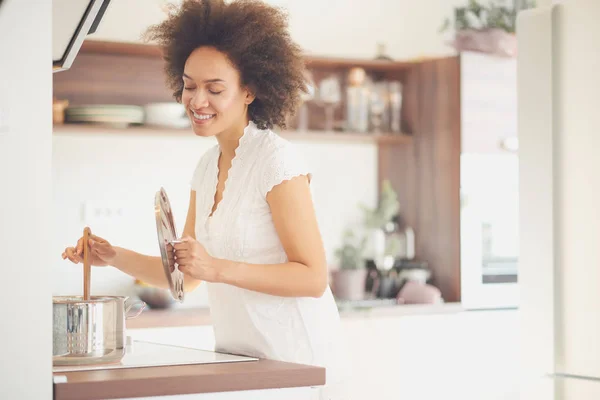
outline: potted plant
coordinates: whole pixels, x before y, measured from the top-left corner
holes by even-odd
[[[458,51],[472,51],[486,53],[506,57],[515,57],[517,53],[516,28],[516,19],[518,11],[535,7],[535,1],[529,0],[514,0],[510,2],[506,0],[491,0],[483,2],[476,0],[469,0],[466,6],[454,8],[454,24],[448,17],[443,24],[439,32],[447,31],[452,24],[455,32],[454,40],[449,43]],[[512,2],[512,7],[506,4]]]
[[[370,257],[374,260],[378,268],[384,264],[385,258],[388,254],[388,241],[386,233],[386,226],[390,223],[397,214],[400,208],[396,193],[388,180],[383,180],[380,198],[378,206],[374,209],[361,205],[364,216],[364,224],[367,231]]]
[[[341,300],[362,300],[365,295],[365,286],[367,270],[365,264],[365,260],[363,255],[367,239],[358,237],[352,230],[348,229],[344,233],[342,245],[336,252],[336,256],[339,262],[339,268],[332,271],[332,290],[335,297]]]

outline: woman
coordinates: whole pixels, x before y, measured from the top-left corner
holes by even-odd
[[[181,7],[172,11],[164,22],[148,29],[148,38],[157,42],[164,50],[168,80],[176,99],[184,105],[195,134],[202,137],[216,136],[218,144],[202,156],[192,177],[189,208],[183,234],[183,243],[175,245],[175,256],[180,269],[185,275],[185,291],[192,291],[203,281],[207,283],[217,351],[306,364],[325,366],[327,370],[327,386],[321,390],[321,399],[341,399],[340,366],[337,349],[339,341],[339,315],[328,284],[327,264],[310,192],[311,173],[292,145],[271,131],[274,126],[285,127],[286,117],[295,110],[301,91],[305,90],[303,61],[300,49],[290,39],[285,15],[277,9],[258,1],[236,1],[228,3],[216,1],[184,1]],[[92,235],[89,245],[92,266],[110,265],[138,279],[160,287],[168,287],[160,257],[147,256],[112,245],[104,239]],[[75,247],[67,248],[62,256],[76,263],[81,263],[83,242],[81,238]]]

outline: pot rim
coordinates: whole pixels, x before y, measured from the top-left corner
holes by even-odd
[[[82,295],[66,295],[64,296],[53,296],[53,304],[88,304],[105,303],[110,302],[116,300],[121,300],[125,301],[129,299],[129,296],[121,296],[101,295],[91,296],[89,300],[84,300]]]

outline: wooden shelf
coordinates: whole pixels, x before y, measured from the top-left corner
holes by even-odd
[[[157,58],[161,57],[162,54],[160,48],[156,45],[136,43],[118,42],[87,40],[81,46],[80,53],[94,54],[115,55],[147,56]]]
[[[305,62],[308,68],[337,69],[347,69],[355,67],[361,67],[370,71],[379,72],[397,72],[415,67],[422,60],[392,61],[365,59],[351,58],[327,57],[315,55],[305,55]],[[80,52],[90,54],[119,55],[137,56],[142,57],[160,58],[162,53],[160,49],[157,45],[136,43],[114,42],[87,40],[82,45]]]
[[[407,144],[412,142],[412,136],[404,134],[370,133],[335,132],[317,131],[287,131],[289,132],[280,133],[281,136],[289,140],[312,141],[319,141],[324,142],[331,141],[353,143],[367,143],[372,142],[382,144]]]
[[[375,60],[365,59],[339,58],[312,56],[307,55],[305,58],[305,62],[308,68],[333,69],[348,69],[356,67],[361,67],[372,72],[400,72],[412,68],[417,65],[418,61],[395,61]]]
[[[368,133],[336,132],[318,131],[284,131],[277,134],[291,141],[335,142],[352,143],[372,143],[396,145],[407,144],[412,143],[412,136],[404,134]],[[182,129],[153,127],[149,126],[134,126],[122,128],[105,125],[81,124],[66,124],[62,125],[55,125],[53,128],[53,134],[113,134],[124,135],[175,136],[193,136],[190,128]]]

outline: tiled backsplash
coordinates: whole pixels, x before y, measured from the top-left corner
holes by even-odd
[[[59,257],[65,246],[73,245],[82,232],[84,226],[89,225],[94,233],[105,238],[115,245],[152,255],[159,255],[153,212],[154,193],[162,186],[166,189],[174,209],[176,227],[181,234],[185,220],[189,199],[189,181],[196,164],[203,153],[217,142],[213,139],[204,139],[178,134],[172,137],[167,135],[115,134],[93,134],[81,132],[60,133],[53,135],[53,167],[54,231],[53,244],[55,257],[48,261],[53,269],[53,294],[82,294],[82,270]],[[348,224],[360,220],[359,203],[374,205],[377,197],[377,149],[375,144],[356,143],[297,142],[313,170],[313,193],[320,226],[330,263],[335,262],[334,251],[340,241],[343,230]],[[94,268],[92,272],[92,294],[108,294],[129,295],[134,293],[133,278],[111,268]],[[206,293],[202,286],[186,298],[185,306],[206,305]],[[95,213],[98,208],[112,213],[121,212],[121,216],[105,217]]]

